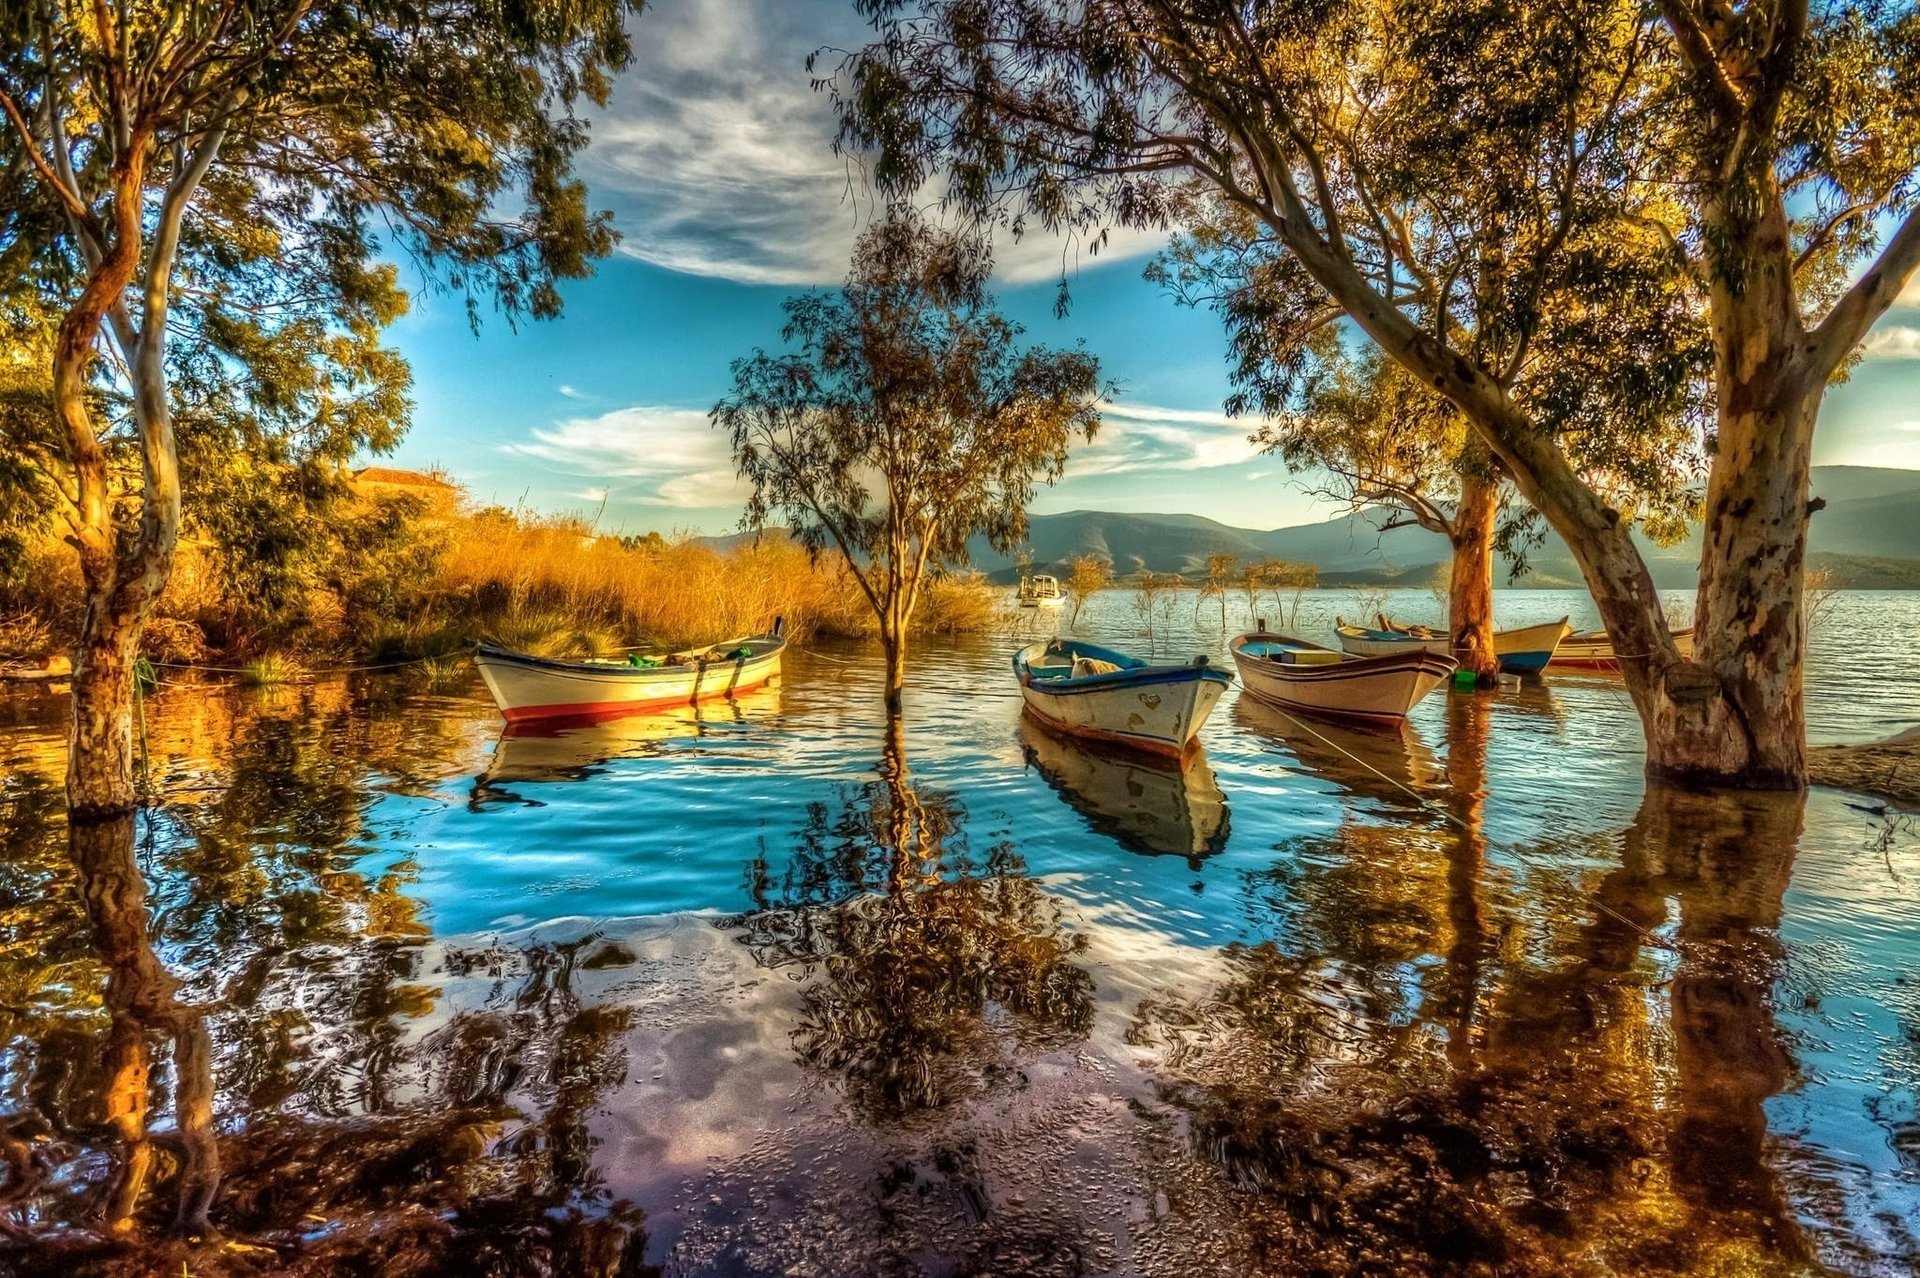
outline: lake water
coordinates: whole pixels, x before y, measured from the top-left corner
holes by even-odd
[[[877,654],[857,644],[810,644],[790,655],[782,685],[734,702],[550,735],[504,732],[478,681],[359,675],[276,689],[165,688],[145,706],[150,773],[161,801],[138,825],[68,837],[59,808],[61,697],[40,689],[0,691],[0,1273],[724,1274],[1669,1273],[1914,1272],[1920,1253],[1920,829],[1851,797],[1644,795],[1636,719],[1617,680],[1576,675],[1423,702],[1403,738],[1299,723],[1228,694],[1184,775],[1113,759],[1025,724],[1008,668],[1013,632],[921,642],[908,691],[904,770],[884,766]],[[1816,627],[1807,685],[1815,741],[1875,740],[1920,719],[1920,593],[1837,595]],[[1225,654],[1217,604],[1179,593],[1152,618],[1158,652]],[[1277,628],[1326,639],[1334,612],[1365,615],[1379,600],[1332,590],[1256,604]],[[1134,595],[1114,590],[1088,607],[1081,634],[1144,652]],[[1502,623],[1593,617],[1581,595],[1520,590],[1499,596]],[[172,1241],[183,1201],[222,1241]],[[1438,609],[1427,591],[1390,594],[1388,609],[1421,620]]]

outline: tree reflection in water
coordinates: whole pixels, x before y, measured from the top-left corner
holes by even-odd
[[[996,845],[976,862],[964,837],[964,811],[953,795],[919,790],[911,782],[901,722],[891,721],[878,780],[860,787],[835,810],[815,804],[782,883],[773,882],[763,859],[749,867],[749,887],[757,909],[731,921],[761,963],[817,974],[804,991],[794,1050],[801,1062],[840,1078],[853,1110],[874,1121],[892,1120],[976,1094],[1013,1070],[1019,1055],[1083,1038],[1092,1024],[1094,980],[1075,960],[1085,941],[1063,929],[1058,908],[1030,878],[1011,845]]]
[[[1536,863],[1565,864],[1570,847],[1532,847],[1492,863],[1482,833],[1486,698],[1449,704],[1447,815],[1387,828],[1351,815],[1333,835],[1306,837],[1250,884],[1273,939],[1227,948],[1232,978],[1201,996],[1148,999],[1137,1009],[1136,1039],[1162,1048],[1166,1098],[1188,1116],[1191,1147],[1241,1197],[1249,1253],[1277,1272],[1412,1272],[1481,1267],[1503,1272],[1688,1271],[1724,1264],[1795,1268],[1810,1254],[1771,1170],[1764,1103],[1786,1083],[1790,1063],[1773,1022],[1771,994],[1782,960],[1776,930],[1802,820],[1804,796],[1648,792],[1632,827],[1592,853],[1618,867],[1582,883],[1534,873]]]
[[[430,950],[401,876],[356,870],[370,789],[361,783],[372,742],[344,752],[321,714],[251,720],[231,754],[233,773],[216,798],[146,816],[138,857],[134,820],[66,826],[55,785],[25,768],[0,781],[0,917],[21,924],[0,934],[0,1110],[0,1271],[25,1275],[274,1273],[642,1276],[647,1233],[641,1212],[611,1197],[593,1164],[588,1112],[625,1077],[627,1011],[588,1006],[573,988],[589,941],[508,948]],[[488,976],[495,992],[467,1011],[440,1012],[433,982]]]

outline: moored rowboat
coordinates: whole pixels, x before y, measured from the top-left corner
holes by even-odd
[[[477,646],[474,661],[503,715],[511,723],[535,719],[604,717],[644,708],[691,704],[706,699],[728,696],[764,685],[779,676],[785,642],[778,622],[772,634],[732,640],[668,656],[651,665],[601,660],[571,661],[538,657],[484,644]]]
[[[1262,631],[1237,636],[1230,645],[1247,694],[1280,708],[1367,722],[1394,724],[1403,720],[1410,709],[1449,677],[1457,665],[1450,657],[1419,649],[1366,658],[1330,650],[1305,641]]]
[[[1571,632],[1567,617],[1556,621],[1494,632],[1493,638],[1494,652],[1502,672],[1520,674],[1541,672],[1552,659],[1557,648]],[[1392,638],[1399,635],[1407,651],[1416,642],[1429,651],[1449,651],[1448,640],[1427,627],[1399,623],[1383,615],[1378,618],[1381,630],[1366,631],[1344,625],[1340,632],[1343,648],[1359,655],[1379,655],[1392,650]],[[1358,647],[1349,644],[1348,630],[1369,640]],[[1437,636],[1440,646],[1436,649],[1431,645]]]
[[[1413,627],[1402,629],[1370,629],[1347,622],[1344,618],[1336,617],[1336,634],[1345,653],[1358,657],[1377,657],[1422,652],[1443,656],[1450,655],[1450,641],[1447,635],[1434,632],[1423,627]]]
[[[1070,734],[1165,755],[1183,755],[1230,682],[1230,673],[1210,667],[1204,655],[1182,665],[1156,665],[1130,655],[1084,643],[1057,638],[1023,647],[1012,660],[1028,710],[1047,724]]]
[[[1551,658],[1550,668],[1604,671],[1619,671],[1620,656],[1615,652],[1611,639],[1605,629],[1572,634],[1563,640]],[[1691,627],[1674,632],[1673,639],[1681,657],[1691,660],[1694,650],[1694,633]]]

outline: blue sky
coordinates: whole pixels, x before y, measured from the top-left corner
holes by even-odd
[[[781,301],[796,290],[838,282],[855,233],[873,206],[831,150],[826,101],[810,90],[803,60],[815,46],[858,44],[862,30],[845,0],[655,0],[634,28],[638,61],[619,83],[581,164],[594,207],[612,209],[624,241],[593,279],[568,286],[563,319],[513,329],[492,321],[475,337],[457,300],[421,293],[393,336],[415,367],[416,426],[395,457],[399,465],[444,466],[479,499],[553,510],[597,510],[608,529],[726,531],[737,525],[741,501],[721,439],[704,415],[726,388],[728,362],[757,345],[777,345]],[[1306,494],[1304,482],[1245,442],[1250,424],[1225,418],[1219,407],[1228,390],[1222,333],[1213,315],[1180,308],[1140,276],[1157,241],[1128,235],[1095,258],[1053,238],[998,244],[1002,308],[1027,326],[1029,340],[1055,345],[1084,341],[1122,386],[1097,442],[1078,450],[1064,482],[1037,498],[1036,511],[1096,509],[1201,513],[1238,526],[1272,528],[1332,514]],[[1920,285],[1878,326],[1849,382],[1829,394],[1816,447],[1816,462],[1920,467]],[[1062,262],[1073,280],[1073,309],[1063,320],[1051,313]]]

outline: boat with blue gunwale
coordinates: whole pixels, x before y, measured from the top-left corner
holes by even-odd
[[[1450,637],[1423,625],[1399,623],[1384,615],[1378,616],[1379,629],[1365,629],[1336,618],[1336,630],[1343,650],[1353,655],[1371,657],[1418,650],[1452,656]],[[1557,621],[1498,631],[1493,636],[1494,652],[1502,672],[1514,674],[1540,673],[1552,660],[1560,644],[1573,632],[1565,616]]]
[[[1043,722],[1068,734],[1162,755],[1183,756],[1195,740],[1198,731],[1233,679],[1230,673],[1212,666],[1203,654],[1183,664],[1158,664],[1121,652],[1073,640],[1055,638],[1023,647],[1011,661],[1028,710]]]

